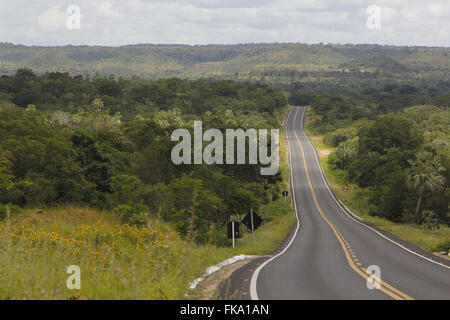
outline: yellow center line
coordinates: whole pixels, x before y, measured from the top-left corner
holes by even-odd
[[[294,133],[302,154],[303,161],[306,175],[310,190],[312,194],[315,205],[319,212],[322,217],[332,229],[336,237],[340,243],[342,248],[344,252],[349,265],[356,273],[366,280],[371,276],[366,273],[366,269],[357,267],[350,254],[349,250],[353,252],[350,247],[348,243],[342,236],[340,232],[334,225],[326,216],[322,210],[319,204],[313,187],[311,181],[306,161],[305,153],[299,138],[297,132],[294,127]],[[372,276],[373,279],[380,283],[380,290],[393,298],[397,300],[414,300],[411,297],[378,278],[376,276]],[[297,119],[298,113],[300,108],[297,108],[294,119],[295,124]],[[359,265],[361,264],[357,262]]]

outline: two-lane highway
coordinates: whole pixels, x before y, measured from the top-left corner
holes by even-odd
[[[304,107],[293,107],[287,118],[286,129],[291,167],[293,198],[299,223],[298,228],[291,242],[282,253],[268,260],[256,269],[251,280],[250,291],[252,299],[422,299],[450,299],[450,268],[446,265],[434,262],[425,257],[421,257],[362,223],[343,210],[331,193],[325,181],[314,149],[303,129]],[[366,272],[367,266],[378,266],[381,272],[380,279],[381,287],[377,289],[368,289],[367,280],[369,276]]]

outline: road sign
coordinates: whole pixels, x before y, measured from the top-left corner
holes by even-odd
[[[349,191],[349,187],[347,186],[343,186],[343,190],[344,192],[348,192]]]
[[[285,198],[288,197],[289,193],[286,189],[285,191],[282,192],[282,194]]]
[[[240,238],[240,232],[239,227],[240,223],[236,221],[231,221],[233,222],[228,222],[227,227],[227,234],[229,239],[236,238]],[[234,232],[234,238],[233,235],[233,230]],[[233,229],[233,225],[234,223],[234,227]]]
[[[256,230],[262,223],[263,221],[263,219],[254,212],[253,213],[253,230],[252,229],[252,214],[250,213],[243,218],[242,222],[250,231],[252,231]]]

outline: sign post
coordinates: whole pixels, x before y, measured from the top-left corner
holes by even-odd
[[[234,227],[235,227],[234,221],[232,221],[232,244],[234,249],[235,247],[235,231]]]
[[[250,213],[246,215],[242,221],[242,222],[252,233],[252,244],[255,244],[254,231],[262,224],[263,220],[260,216],[253,211],[253,209],[250,209]]]
[[[284,196],[285,204],[287,203],[287,198],[289,194],[290,193],[286,190],[282,192],[283,198]]]
[[[252,245],[254,245],[254,226],[253,213],[253,209],[250,209],[251,218],[251,222],[252,238]]]
[[[227,223],[227,233],[228,239],[232,239],[233,247],[234,248],[236,244],[236,239],[240,238],[241,237],[240,233],[239,222],[235,221],[231,221]]]

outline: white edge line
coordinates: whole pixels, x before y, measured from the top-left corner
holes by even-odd
[[[303,133],[306,137],[314,152],[315,159],[320,169],[321,175],[329,192],[342,211],[351,219],[365,227],[369,229],[403,249],[411,253],[428,261],[449,269],[450,267],[439,262],[433,260],[418,253],[411,250],[399,243],[387,237],[378,231],[367,225],[359,221],[360,217],[359,217],[347,208],[351,215],[345,210],[339,202],[341,201],[335,197],[330,188],[327,182],[325,177],[321,166],[318,160],[316,150],[305,131],[303,129]],[[302,128],[303,126],[303,116],[306,111],[306,106],[302,115]]]
[[[289,158],[289,163],[291,175],[291,184],[293,196],[294,207],[295,213],[297,220],[297,226],[293,236],[287,246],[278,254],[274,256],[267,260],[256,269],[253,274],[251,279],[250,288],[250,296],[252,300],[259,300],[257,292],[257,281],[259,273],[262,269],[262,268],[275,259],[285,253],[292,244],[298,232],[300,223],[297,210],[295,198],[295,193],[294,176],[292,170],[291,159],[292,151],[291,153],[290,142],[287,133],[287,125],[288,121],[286,121],[286,127],[285,131],[288,144]],[[293,108],[291,108],[287,117],[288,120]],[[303,114],[302,119],[303,121]],[[294,129],[295,131],[295,126]]]

